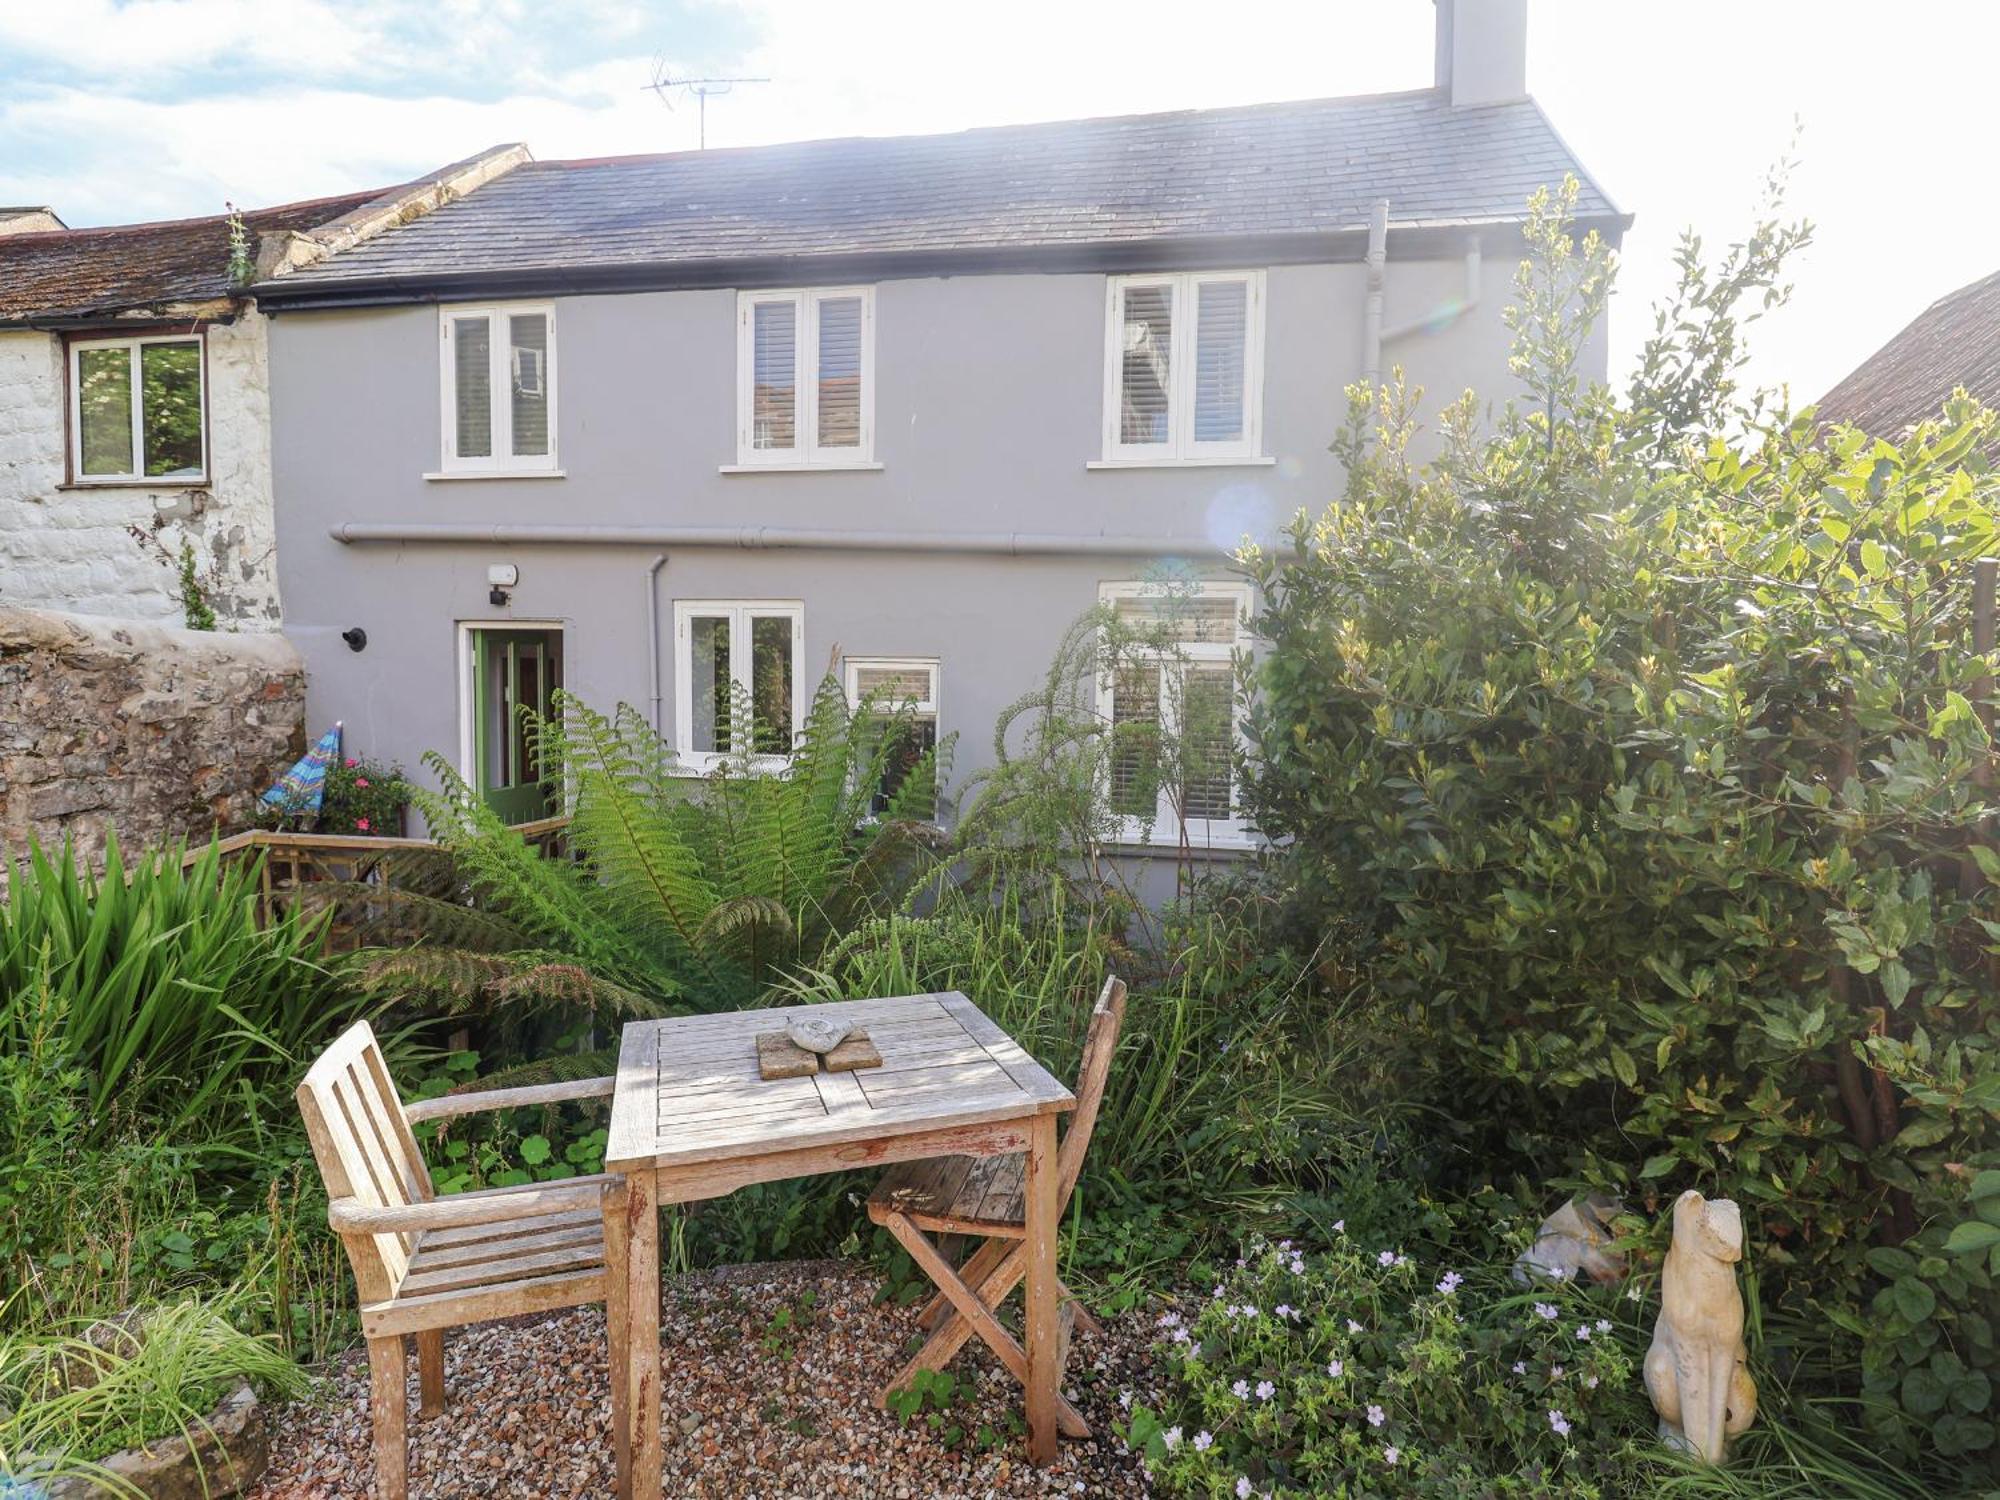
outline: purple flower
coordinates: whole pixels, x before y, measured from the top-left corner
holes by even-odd
[[[1384,1425],[1387,1418],[1383,1408],[1375,1404],[1370,1404],[1366,1410],[1366,1419],[1370,1425],[1378,1428]]]
[[[1571,1433],[1572,1426],[1559,1409],[1550,1409],[1547,1414],[1551,1428],[1557,1435],[1566,1437]]]
[[[1291,1248],[1292,1242],[1288,1239],[1279,1241],[1278,1250],[1282,1252],[1288,1252]]]
[[[1604,1334],[1610,1334],[1613,1330],[1613,1326],[1609,1320],[1603,1319],[1596,1320],[1595,1329],[1597,1333]]]
[[[1463,1278],[1459,1273],[1452,1271],[1445,1274],[1436,1285],[1437,1292],[1450,1296],[1463,1282]]]
[[[1290,1268],[1294,1275],[1305,1275],[1305,1262],[1302,1255],[1295,1254]]]
[[[1534,1306],[1534,1313],[1543,1320],[1554,1320],[1559,1316],[1558,1309],[1552,1305],[1538,1302]]]
[[[1359,1335],[1364,1331],[1363,1326],[1357,1321],[1349,1318],[1346,1325],[1350,1334],[1355,1335]]]
[[[1165,1446],[1170,1450],[1177,1448],[1182,1440],[1183,1430],[1180,1426],[1176,1425],[1165,1430],[1162,1435]]]
[[[1564,1374],[1564,1366],[1558,1364],[1553,1366],[1550,1373],[1551,1379],[1560,1380]]]
[[[1383,1457],[1386,1464],[1393,1467],[1399,1462],[1400,1454],[1399,1448],[1394,1445],[1388,1445],[1383,1452]]]
[[[1196,1434],[1193,1440],[1193,1447],[1198,1451],[1206,1451],[1214,1444],[1212,1434],[1205,1430]]]
[[[1596,1389],[1599,1384],[1599,1378],[1594,1375],[1587,1376],[1584,1383],[1588,1389]]]
[[[1576,1331],[1576,1338],[1580,1341],[1589,1341],[1591,1337],[1591,1328],[1587,1325],[1579,1325]]]
[[[1397,1257],[1394,1251],[1384,1250],[1378,1254],[1378,1265],[1386,1268],[1397,1264]]]
[[[1344,1373],[1344,1362],[1336,1358],[1330,1361],[1328,1368],[1328,1373],[1331,1378],[1340,1379]]]
[[[1171,1327],[1178,1326],[1182,1321],[1181,1316],[1176,1312],[1170,1311],[1161,1315],[1157,1322],[1160,1327]]]
[[[1256,1395],[1260,1401],[1269,1401],[1275,1393],[1275,1386],[1270,1380],[1259,1381],[1256,1390]]]
[[[1170,1337],[1173,1342],[1181,1344],[1189,1343],[1190,1335],[1186,1328],[1177,1326],[1172,1331]]]
[[[1274,1315],[1281,1319],[1291,1319],[1296,1315],[1295,1310],[1290,1305],[1281,1303],[1274,1308]]]
[[[1249,1388],[1246,1379],[1237,1379],[1232,1386],[1232,1392],[1239,1400],[1248,1400]]]
[[[1247,1500],[1252,1493],[1251,1481],[1246,1477],[1239,1477],[1235,1489],[1235,1494],[1242,1500]]]
[[[1333,1222],[1332,1227],[1333,1231],[1338,1234],[1344,1234],[1345,1230],[1344,1218]]]
[[[1120,1391],[1119,1399],[1119,1403],[1123,1409],[1129,1410],[1132,1398],[1132,1393],[1129,1389]]]
[[[1525,1375],[1527,1372],[1527,1367],[1524,1361],[1516,1361],[1512,1367],[1512,1372],[1517,1375]]]

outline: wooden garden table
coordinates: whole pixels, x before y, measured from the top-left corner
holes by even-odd
[[[1075,1106],[1074,1096],[962,994],[947,992],[629,1023],[623,1031],[606,1153],[606,1171],[627,1177],[625,1221],[608,1246],[611,1276],[624,1275],[628,1324],[625,1410],[630,1416],[630,1493],[638,1500],[658,1500],[662,1475],[658,1205],[720,1197],[749,1184],[933,1157],[1025,1154],[1027,1262],[1025,1294],[1026,1415],[1030,1458],[1039,1465],[1054,1459],[1057,1439],[1057,1115]],[[880,1068],[767,1081],[760,1078],[754,1038],[803,1013],[864,1026],[884,1061]]]

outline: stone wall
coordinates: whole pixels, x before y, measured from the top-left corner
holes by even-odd
[[[177,555],[183,538],[195,547],[205,594],[220,618],[240,629],[277,630],[279,622],[271,477],[266,319],[248,307],[232,322],[206,325],[208,484],[200,487],[82,486],[66,488],[63,341],[45,332],[0,331],[0,604],[178,624],[183,618],[174,570],[130,535],[134,525],[154,533],[165,552]]]
[[[304,670],[295,649],[279,635],[191,632],[180,628],[0,606],[0,851],[18,860],[31,833],[50,846],[69,836],[95,858],[111,828],[128,851],[165,839],[232,831],[248,823],[256,798],[304,752]]]

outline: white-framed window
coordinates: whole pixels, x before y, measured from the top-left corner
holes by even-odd
[[[69,346],[71,476],[78,483],[202,482],[206,477],[205,358],[200,337],[163,335],[75,340]]]
[[[803,671],[803,604],[797,600],[676,600],[675,607],[676,751],[683,762],[702,770],[745,748],[754,760],[776,764],[789,758],[806,719],[807,697]],[[748,748],[734,744],[737,725],[732,719],[732,686],[750,709],[752,742]]]
[[[872,812],[885,813],[911,773],[937,746],[940,664],[937,658],[903,657],[847,657],[844,662],[844,683],[850,709],[857,713],[873,711],[895,725],[898,737],[885,756],[883,773],[872,800]]]
[[[1244,619],[1251,601],[1247,584],[1206,580],[1194,585],[1114,582],[1101,585],[1100,596],[1132,637],[1111,654],[1098,680],[1099,713],[1114,735],[1106,793],[1128,839],[1173,847],[1184,834],[1193,847],[1243,847],[1252,839],[1238,808],[1235,763],[1241,735],[1236,713],[1238,652],[1247,648]]]
[[[1260,270],[1117,276],[1108,279],[1106,322],[1104,460],[1111,462],[1166,463],[1260,458],[1265,275]]]
[[[739,293],[738,311],[738,464],[744,467],[855,467],[872,465],[874,420],[874,288],[863,287]]]
[[[503,303],[487,305],[447,305],[440,308],[442,468],[446,473],[536,473],[556,469],[556,335],[552,303]]]

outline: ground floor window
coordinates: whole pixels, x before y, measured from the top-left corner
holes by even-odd
[[[686,763],[705,769],[727,755],[745,753],[758,760],[780,761],[789,757],[806,718],[806,692],[802,674],[803,606],[799,601],[679,601],[675,606],[676,751]]]
[[[1128,838],[1158,843],[1224,844],[1246,843],[1249,832],[1236,806],[1237,692],[1238,652],[1244,648],[1243,621],[1249,602],[1247,586],[1230,582],[1180,580],[1170,583],[1106,583],[1099,594],[1113,618],[1098,687],[1099,712],[1111,730],[1107,794]]]
[[[844,666],[845,688],[851,710],[881,726],[881,730],[894,736],[884,755],[882,772],[872,802],[872,810],[879,815],[888,811],[910,776],[937,748],[939,664],[935,658],[847,657]]]

